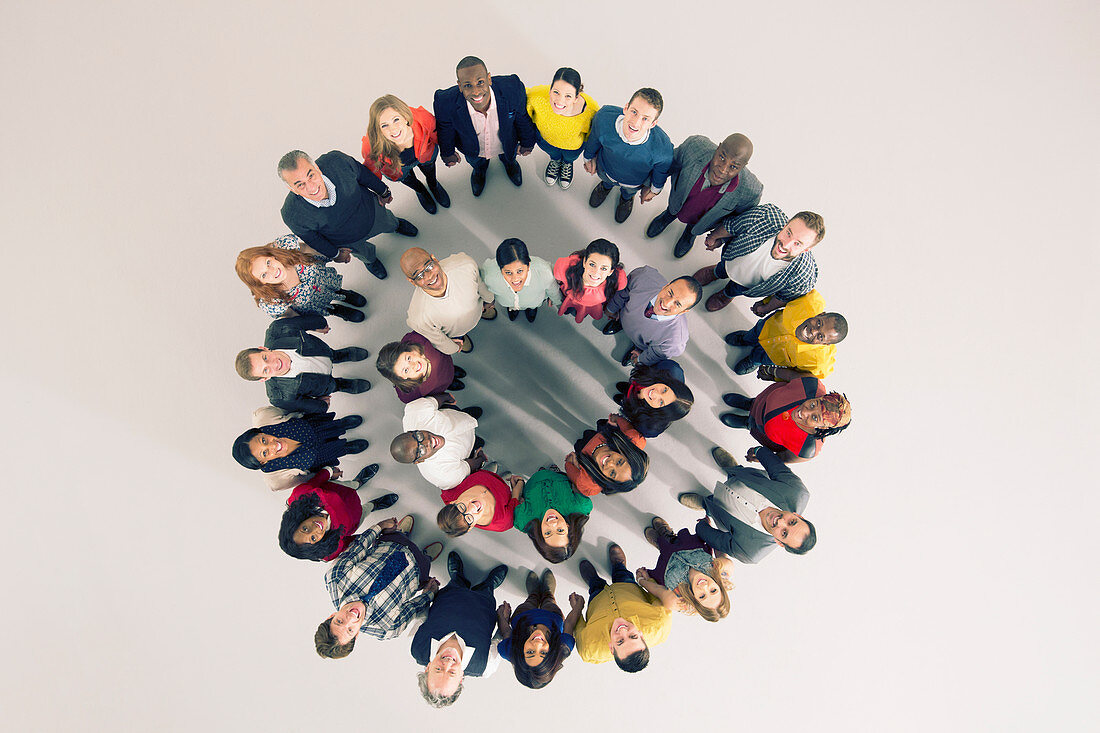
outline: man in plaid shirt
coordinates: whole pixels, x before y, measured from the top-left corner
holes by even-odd
[[[752,310],[755,315],[762,317],[784,306],[787,302],[805,294],[815,287],[818,267],[810,250],[822,240],[826,232],[822,217],[814,212],[801,211],[789,219],[775,204],[763,204],[739,215],[731,215],[707,236],[705,246],[708,251],[723,246],[719,265],[702,268],[694,274],[695,279],[704,286],[722,278],[729,280],[724,289],[711,295],[706,302],[706,311],[715,312],[727,306],[738,295],[767,299],[754,303]]]
[[[411,516],[402,519],[400,524],[394,519],[388,519],[373,526],[357,538],[338,556],[325,577],[326,588],[337,611],[319,624],[315,637],[315,645],[320,656],[333,659],[346,657],[353,649],[359,632],[383,640],[397,637],[413,620],[424,618],[439,586],[437,579],[427,577],[431,561],[406,537],[413,523]]]

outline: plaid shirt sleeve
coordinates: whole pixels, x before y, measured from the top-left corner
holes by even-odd
[[[785,277],[775,295],[788,302],[806,294],[815,287],[818,271],[817,265],[812,253],[806,252],[798,257],[784,272]]]
[[[731,239],[722,248],[721,260],[729,261],[752,252],[777,235],[788,221],[786,216],[775,204],[764,204],[739,215],[731,215],[723,221],[723,225],[732,235]]]

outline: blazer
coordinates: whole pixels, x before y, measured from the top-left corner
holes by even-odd
[[[506,158],[515,158],[517,146],[532,147],[536,144],[536,129],[527,112],[527,98],[525,85],[515,74],[491,77],[491,88],[495,101],[498,116],[500,142]],[[480,146],[469,112],[468,104],[456,86],[435,91],[433,104],[440,156],[451,156],[457,149],[469,158],[479,158]]]
[[[694,135],[683,141],[675,150],[670,175],[672,183],[668,206],[668,212],[674,215],[680,211],[695,183],[704,169],[711,161],[718,145],[702,135]],[[692,227],[691,234],[697,236],[715,228],[721,219],[732,214],[741,214],[758,205],[761,198],[763,185],[756,176],[744,167],[740,172],[738,185],[721,196],[716,204]]]
[[[761,494],[781,510],[802,513],[808,503],[809,493],[802,481],[768,449],[761,447],[755,451],[764,470],[740,466],[733,468],[724,485],[730,488],[738,482]],[[720,529],[713,528],[701,520],[697,527],[697,535],[714,549],[719,550],[744,563],[755,563],[778,546],[772,536],[749,526],[730,514],[711,495],[704,498],[704,504],[707,515],[713,519]]]
[[[411,647],[411,654],[419,665],[426,665],[430,662],[431,639],[441,639],[453,632],[457,633],[465,645],[474,647],[476,651],[473,658],[466,663],[464,674],[475,677],[482,676],[486,671],[494,629],[497,623],[496,606],[493,594],[467,588],[461,583],[453,580],[439,591],[428,611],[427,617],[415,633]]]
[[[271,404],[287,412],[322,413],[328,409],[326,404],[317,398],[331,393],[335,387],[335,382],[331,375],[318,373],[301,373],[293,377],[272,377],[265,382],[267,395]],[[333,359],[333,350],[319,338],[305,332],[326,327],[327,323],[323,317],[316,315],[301,315],[293,317],[276,319],[269,327],[265,336],[264,347],[273,350],[295,351],[304,356],[321,356]]]

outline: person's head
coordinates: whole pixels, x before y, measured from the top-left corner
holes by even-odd
[[[235,264],[235,271],[239,278],[249,289],[258,304],[261,301],[276,301],[286,297],[284,284],[290,271],[300,265],[308,266],[317,264],[315,258],[311,255],[295,250],[282,249],[271,243],[263,246],[247,248],[238,254]]]
[[[649,650],[642,633],[633,622],[619,616],[611,622],[609,647],[616,663],[622,670],[633,673],[645,668],[649,661]]]
[[[447,284],[447,277],[438,259],[418,246],[406,250],[402,255],[400,261],[400,266],[408,281],[429,295],[435,297],[440,297],[446,292]]]
[[[531,261],[526,244],[518,238],[510,238],[503,241],[498,247],[495,254],[496,261],[506,282],[514,289],[522,285],[528,275]]]
[[[486,65],[480,58],[473,56],[466,56],[456,66],[457,84],[459,92],[474,109],[480,112],[484,112],[490,104],[490,96],[491,78]]]
[[[637,487],[645,478],[648,471],[649,461],[647,453],[638,447],[616,426],[607,422],[601,421],[596,432],[603,435],[605,441],[589,455],[584,454],[583,448],[592,434],[588,432],[574,446],[578,462],[585,471],[601,488],[601,494],[611,494],[629,491]]]
[[[636,394],[623,402],[623,413],[633,426],[645,435],[662,433],[671,422],[680,419],[688,414],[693,404],[693,394],[687,385],[675,378],[667,372],[648,365],[639,365],[631,372],[631,381],[639,385]]]
[[[727,137],[716,149],[709,166],[708,175],[712,185],[721,186],[733,179],[748,164],[753,152],[752,142],[744,135],[736,132]]]
[[[406,103],[394,95],[383,95],[372,103],[369,112],[368,134],[371,146],[370,156],[380,169],[384,158],[388,158],[392,161],[397,160],[401,149],[405,148],[411,140],[412,111]]]
[[[546,686],[563,665],[561,633],[555,626],[532,623],[529,615],[522,615],[515,623],[512,633],[511,654],[510,658],[516,678],[524,686],[533,689],[539,689]]]
[[[472,497],[448,503],[437,513],[437,524],[444,533],[451,537],[458,537],[465,534],[476,525],[487,523],[492,519],[495,508],[488,505],[484,500],[484,496],[478,496],[475,492]]]
[[[464,674],[461,655],[458,645],[452,642],[445,642],[440,645],[436,654],[418,675],[418,685],[423,698],[433,707],[445,707],[454,703],[462,692]]]
[[[353,651],[359,630],[365,619],[366,608],[364,603],[358,600],[346,603],[336,612],[320,623],[315,633],[315,645],[317,652],[322,658],[339,659],[346,657]]]
[[[290,360],[286,353],[279,351],[273,351],[263,347],[245,349],[239,352],[235,360],[235,367],[238,375],[249,381],[266,381],[272,377],[284,375],[290,368]]]
[[[718,568],[712,565],[705,574],[694,568],[689,570],[688,579],[677,586],[676,590],[680,597],[703,619],[710,622],[715,622],[729,615],[730,605],[729,595]]]
[[[851,406],[845,395],[833,391],[823,396],[807,399],[792,410],[791,417],[800,428],[818,438],[823,438],[843,431],[851,422]]]
[[[265,433],[259,428],[252,428],[238,436],[233,447],[233,455],[237,462],[247,468],[256,469],[270,462],[290,455],[297,449],[297,445],[291,445],[285,438],[281,438]]]
[[[825,237],[825,228],[823,218],[814,212],[802,211],[792,217],[776,237],[772,246],[771,255],[774,260],[792,261],[800,255],[816,246]]]
[[[404,392],[411,392],[418,385],[423,383],[431,370],[430,362],[420,344],[395,341],[384,345],[379,351],[376,361],[376,367],[383,376]]]
[[[550,508],[545,511],[542,517],[530,520],[524,530],[531,539],[535,548],[543,558],[552,563],[560,563],[572,556],[580,545],[583,535],[583,529],[589,518],[588,514],[577,513],[564,517],[557,510]]]
[[[549,95],[552,109],[557,113],[562,114],[571,110],[583,87],[579,73],[574,69],[567,67],[562,67],[555,72],[550,86]]]
[[[848,332],[848,325],[844,316],[838,313],[828,312],[823,312],[807,319],[797,326],[794,333],[797,339],[805,343],[821,345],[835,344],[844,340]]]
[[[634,93],[628,103],[624,108],[623,135],[629,141],[638,140],[647,134],[650,129],[656,125],[657,120],[663,109],[663,98],[657,90],[650,88],[641,88]]]
[[[610,299],[618,289],[619,276],[616,272],[621,269],[619,250],[614,243],[602,238],[594,240],[583,250],[571,254],[580,258],[566,269],[566,285],[570,292],[581,293],[585,287],[598,287],[603,283],[605,299]]]
[[[295,150],[285,154],[279,161],[277,168],[279,176],[293,193],[312,201],[324,201],[329,194],[321,172],[312,159],[305,153],[299,150]]]
[[[669,282],[657,295],[654,304],[654,314],[662,316],[674,316],[686,312],[699,303],[702,293],[702,286],[691,276],[681,276]]]
[[[390,450],[391,455],[397,462],[405,464],[420,463],[428,459],[442,448],[446,441],[442,436],[423,430],[406,431],[395,437],[391,443]]]
[[[342,528],[331,528],[331,518],[323,512],[319,497],[314,492],[302,496],[289,504],[282,517],[278,537],[280,548],[291,557],[314,561],[320,561],[337,550],[343,532]]]
[[[772,536],[779,543],[789,552],[796,554],[806,554],[816,543],[816,531],[814,525],[795,512],[783,511],[775,507],[768,507],[761,512],[760,516],[761,524]]]

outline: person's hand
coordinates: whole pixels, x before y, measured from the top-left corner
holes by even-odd
[[[645,568],[637,568],[635,575],[636,580],[640,585],[645,581],[652,581],[652,579],[648,572]]]
[[[746,460],[750,462],[760,462],[756,455],[757,450],[755,447],[749,449],[746,454]]]
[[[571,465],[575,467],[575,468],[579,468],[579,464],[574,451],[572,452],[566,457],[565,461],[566,465]]]
[[[584,600],[582,596],[576,592],[572,592],[569,597],[569,603],[572,610],[579,611],[583,609],[584,604]]]
[[[343,471],[338,467],[333,467],[330,472],[330,480],[338,479],[343,475]]]
[[[595,174],[597,169],[595,159],[590,160],[585,160],[583,167],[586,172],[590,174]]]
[[[751,309],[754,314],[759,317],[763,317],[772,311],[767,305],[764,300],[760,300],[752,305]]]
[[[397,528],[398,520],[396,517],[391,517],[380,521],[377,525],[381,531],[393,531]]]
[[[640,202],[643,204],[647,202],[656,197],[657,194],[653,193],[649,186],[643,186],[640,191]]]
[[[378,197],[381,204],[386,205],[393,201],[392,190],[387,188],[385,194],[376,194]]]
[[[713,526],[710,519],[709,515],[705,515],[697,520],[697,528],[700,524],[704,524],[707,526]]]
[[[326,406],[326,407],[330,405],[331,399],[331,395],[325,395],[323,396],[318,398],[320,402],[321,400]]]
[[[518,155],[522,156],[526,156],[530,154],[533,150],[533,146],[524,146],[520,145],[518,149]]]
[[[424,589],[426,593],[433,593],[437,592],[440,586],[439,581],[434,577],[430,577]]]
[[[495,301],[493,302],[486,302],[482,304],[482,315],[485,316],[491,314],[495,314],[496,311],[495,306]]]
[[[730,236],[729,231],[722,227],[719,227],[709,233],[705,240],[705,247],[708,251],[712,251],[722,245],[724,240]]]
[[[461,348],[464,342],[464,338],[459,337],[461,338],[452,338],[451,340],[457,345]]]
[[[638,359],[641,353],[636,349],[632,349],[629,356],[628,363],[632,366],[636,366],[638,362]]]
[[[445,405],[450,404],[456,404],[456,401],[453,395],[446,392],[440,395],[443,399],[443,403],[441,403]]]
[[[772,365],[763,365],[758,368],[757,377],[762,380],[771,381],[776,382],[780,380],[776,372],[777,370],[776,366]]]
[[[339,263],[346,263],[350,261],[351,255],[351,249],[347,248],[340,248],[336,256],[333,257],[333,261]]]
[[[455,165],[459,162],[459,155],[456,153],[452,153],[451,155],[447,155],[441,156],[441,158],[447,167],[451,167]]]
[[[522,492],[522,490],[525,485],[525,479],[521,476],[515,475],[511,475],[508,479],[510,485],[513,491],[518,491]]]
[[[497,609],[498,618],[501,619],[501,625],[504,625],[511,616],[511,609],[510,605],[506,600],[499,605]]]
[[[545,300],[543,305],[553,308],[554,307],[552,302],[550,298],[548,296]]]
[[[324,328],[314,329],[313,332],[321,334],[325,334],[329,333],[331,329],[327,324]]]

